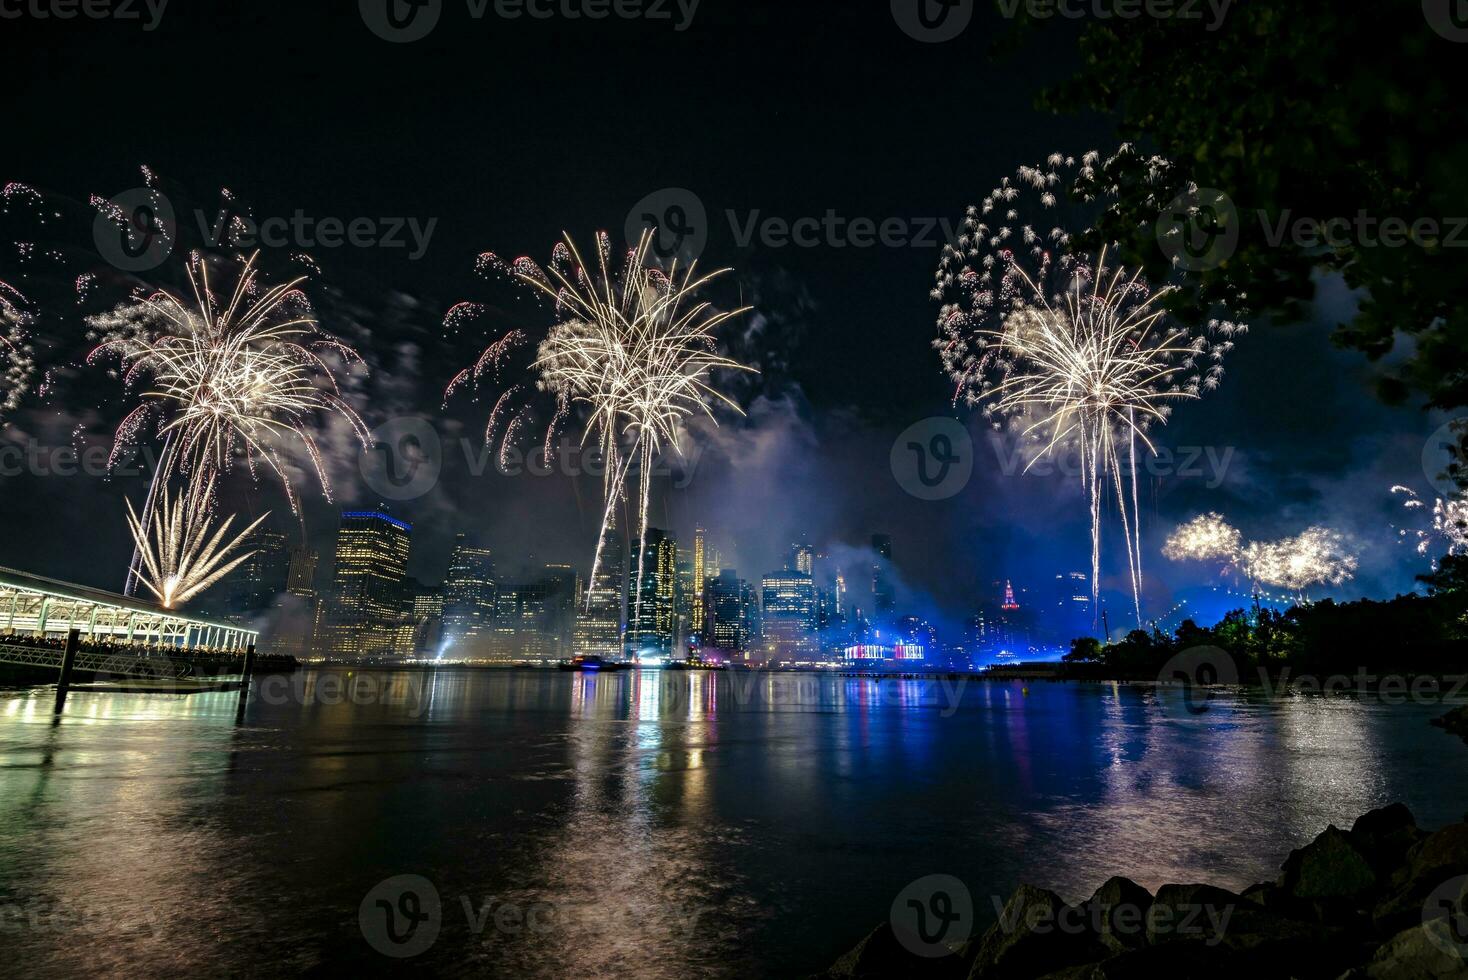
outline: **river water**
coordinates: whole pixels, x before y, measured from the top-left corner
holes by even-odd
[[[1154,687],[1068,683],[879,681],[798,674],[758,675],[644,671],[596,676],[553,672],[448,670],[435,672],[316,671],[263,681],[238,722],[234,693],[176,696],[73,693],[58,725],[47,688],[0,693],[0,974],[43,977],[378,972],[408,966],[425,974],[506,976],[803,976],[822,969],[886,917],[896,895],[923,875],[954,875],[968,886],[981,929],[1013,886],[1025,880],[1078,900],[1116,872],[1152,888],[1169,881],[1204,881],[1237,888],[1275,875],[1288,850],[1387,801],[1406,801],[1425,827],[1462,819],[1468,808],[1468,746],[1428,724],[1444,707],[1342,695],[1224,693],[1201,705]]]

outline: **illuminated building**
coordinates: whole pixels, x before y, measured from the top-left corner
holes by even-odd
[[[676,639],[677,551],[675,539],[666,531],[649,527],[644,542],[636,543],[628,562],[629,589],[628,596],[628,625],[626,645],[629,656],[641,659],[667,658],[672,655]],[[636,580],[639,565],[639,549],[645,556],[641,562],[642,580]]]
[[[605,539],[601,543],[601,557],[595,576],[588,586],[588,595],[577,604],[573,649],[576,656],[618,657],[622,651],[623,581],[623,554],[622,537],[614,518],[607,522]]]
[[[396,632],[401,616],[412,526],[380,512],[343,512],[338,533],[330,615],[326,620],[325,649],[333,657],[390,656],[396,647]]]
[[[790,567],[799,572],[814,579],[815,553],[811,546],[802,541],[792,547]]]
[[[769,660],[807,661],[814,660],[818,650],[816,635],[816,604],[813,583],[809,574],[788,570],[765,575],[762,584],[762,630],[763,646]]]
[[[568,565],[548,564],[545,569],[544,585],[545,605],[543,628],[553,647],[553,658],[557,661],[571,658],[574,651],[574,641],[578,607],[581,599],[581,578],[574,568]]]
[[[735,569],[724,569],[710,582],[708,608],[711,627],[712,645],[727,651],[736,652],[745,650],[752,636],[750,609],[752,594],[748,584],[738,578]]]
[[[416,584],[411,600],[408,617],[413,627],[412,651],[416,657],[434,657],[440,653],[443,626],[444,588]]]
[[[287,590],[290,594],[313,600],[316,596],[315,582],[318,563],[318,553],[313,549],[304,546],[292,549],[287,582]]]
[[[496,607],[496,590],[494,566],[491,550],[473,546],[465,534],[458,534],[443,586],[443,650],[449,656],[471,658],[486,653],[488,639],[494,623]]]
[[[704,632],[706,615],[705,606],[707,581],[709,577],[706,562],[707,554],[706,549],[705,530],[701,525],[695,528],[692,565],[693,590],[691,616],[691,629],[693,637],[702,642]]]
[[[892,542],[889,535],[877,534],[872,537],[873,564],[872,569],[872,587],[875,618],[879,623],[889,618],[895,609],[895,591],[892,581]]]

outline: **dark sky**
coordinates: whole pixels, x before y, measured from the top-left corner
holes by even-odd
[[[593,480],[468,475],[458,438],[476,439],[489,406],[461,400],[440,412],[441,388],[501,326],[545,321],[542,307],[474,277],[474,257],[485,250],[544,259],[563,228],[584,242],[603,227],[620,240],[632,205],[662,188],[689,188],[710,215],[704,262],[734,268],[717,299],[755,304],[737,348],[766,372],[740,394],[750,414],[703,438],[689,487],[659,492],[653,520],[686,534],[701,521],[751,578],[779,564],[780,550],[799,532],[837,556],[877,531],[890,532],[910,602],[962,614],[1001,576],[1034,583],[1087,563],[1083,503],[1066,480],[1003,476],[982,425],[949,405],[951,392],[931,349],[936,241],[858,248],[740,245],[736,228],[754,217],[903,219],[914,235],[940,219],[953,222],[999,178],[1050,153],[1115,148],[1107,120],[1052,116],[1032,109],[1036,93],[1074,62],[1074,27],[1062,24],[1003,58],[989,52],[1009,27],[984,4],[958,40],[922,44],[901,31],[887,5],[703,0],[686,31],[667,20],[475,19],[450,0],[435,31],[417,43],[388,44],[367,29],[355,4],[170,2],[154,31],[130,20],[6,21],[4,177],[76,203],[137,187],[146,163],[180,206],[212,208],[226,186],[257,215],[436,220],[422,258],[385,248],[308,249],[323,269],[315,293],[324,326],[361,344],[374,369],[359,391],[369,426],[415,413],[431,418],[447,444],[441,486],[393,511],[417,523],[413,572],[438,580],[454,533],[467,529],[498,549],[505,567],[555,559],[587,565],[598,492]],[[1166,441],[1232,452],[1226,479],[1159,478],[1144,506],[1155,606],[1209,579],[1208,570],[1167,568],[1156,550],[1168,528],[1202,509],[1224,510],[1258,537],[1279,537],[1325,522],[1360,537],[1364,572],[1346,595],[1405,589],[1421,566],[1391,539],[1392,481],[1426,488],[1420,449],[1441,420],[1371,402],[1362,360],[1331,349],[1327,328],[1351,303],[1328,284],[1316,325],[1254,325],[1218,394],[1179,413]],[[121,494],[139,495],[140,480],[17,475],[0,484],[7,514],[0,563],[109,586],[127,560]],[[975,478],[956,499],[925,504],[898,487],[887,458],[898,431],[945,413],[971,425],[979,444]],[[11,419],[10,441],[70,445],[73,429],[102,444],[123,403],[103,372],[79,373],[65,405],[33,399]],[[442,313],[463,298],[493,305],[482,334],[444,340]],[[349,454],[333,462],[340,504],[376,504]],[[274,486],[240,477],[231,492],[242,510],[281,509]],[[11,248],[0,256],[0,278],[23,287],[49,273]],[[329,540],[336,512],[315,494],[306,511],[308,535]]]

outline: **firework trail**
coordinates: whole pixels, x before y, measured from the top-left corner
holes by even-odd
[[[1171,320],[1160,304],[1173,287],[1152,288],[1138,273],[1108,266],[1104,247],[1096,257],[1079,250],[1066,224],[1080,228],[1083,219],[1063,213],[1079,198],[1076,182],[1094,179],[1099,156],[1093,152],[1079,160],[1054,154],[1041,166],[1020,168],[967,213],[957,242],[944,248],[932,296],[941,303],[936,347],[955,386],[955,399],[981,408],[997,429],[1010,422],[1038,450],[1029,465],[1065,446],[1079,448],[1091,526],[1093,603],[1099,609],[1103,514],[1106,499],[1114,493],[1122,524],[1135,612],[1141,623],[1142,568],[1138,471],[1139,455],[1156,451],[1148,431],[1167,422],[1174,402],[1199,399],[1220,384],[1224,358],[1243,326],[1216,319],[1197,332]]]
[[[676,262],[666,272],[652,263],[650,231],[628,255],[619,272],[612,269],[610,241],[604,232],[597,235],[596,266],[589,267],[569,235],[556,246],[548,271],[525,257],[507,266],[492,255],[480,256],[480,272],[508,270],[513,279],[551,298],[557,320],[536,346],[530,369],[536,388],[555,401],[543,442],[549,448],[557,432],[577,418],[582,422],[581,444],[596,444],[606,464],[603,479],[603,514],[592,570],[594,580],[599,569],[607,528],[633,464],[639,465],[639,583],[642,578],[653,460],[665,445],[681,453],[681,432],[688,418],[701,414],[717,424],[712,406],[720,403],[740,413],[739,407],[713,384],[712,372],[754,370],[717,353],[716,331],[725,322],[746,312],[747,308],[724,312],[694,298],[701,289],[729,269],[700,276],[696,263],[681,269]],[[444,394],[446,400],[462,387],[498,373],[510,352],[531,342],[525,332],[514,329],[488,346],[475,364],[455,377]],[[486,442],[501,440],[501,452],[515,440],[528,414],[517,400],[523,388],[515,385],[500,395],[486,427]],[[456,331],[474,304],[461,304],[450,311],[445,325]]]
[[[1417,541],[1416,550],[1419,555],[1429,556],[1436,541],[1439,547],[1446,547],[1446,556],[1468,555],[1468,500],[1456,498],[1435,498],[1431,507],[1431,528],[1403,529],[1398,531],[1400,536],[1414,535]],[[1404,486],[1391,487],[1391,494],[1404,497],[1403,508],[1414,512],[1427,510],[1427,504],[1412,490]],[[1438,567],[1434,556],[1434,568]]]
[[[192,488],[183,500],[175,499],[165,487],[158,498],[150,529],[146,518],[138,515],[127,500],[127,518],[141,561],[139,580],[165,609],[178,608],[216,583],[253,555],[253,552],[237,553],[248,537],[269,515],[264,515],[235,537],[227,538],[234,516],[227,517],[215,530],[210,515],[212,508],[208,500],[194,499]]]
[[[1242,534],[1217,513],[1207,513],[1179,526],[1169,537],[1163,549],[1164,556],[1173,561],[1203,561],[1220,560],[1249,579],[1257,600],[1261,584],[1286,589],[1303,599],[1305,590],[1313,584],[1337,586],[1351,579],[1359,566],[1359,559],[1350,551],[1344,535],[1322,526],[1311,527],[1297,536],[1273,542],[1244,543]]]
[[[211,502],[216,481],[240,459],[254,475],[261,463],[280,478],[293,512],[300,516],[298,500],[282,454],[284,442],[299,442],[329,500],[331,489],[320,448],[311,431],[324,416],[345,418],[365,448],[370,438],[364,423],[342,396],[333,365],[360,362],[355,350],[319,331],[297,280],[268,289],[258,283],[253,256],[246,262],[232,289],[219,295],[211,290],[207,262],[196,254],[188,268],[192,302],[164,291],[87,320],[99,342],[86,359],[90,365],[116,357],[127,390],[144,387],[138,406],[126,416],[114,435],[112,460],[153,430],[165,443],[140,519],[146,532],[161,491],[176,474],[189,481],[188,502]],[[127,586],[132,587],[142,552],[133,560]]]
[[[31,343],[30,330],[34,317],[24,296],[17,289],[0,280],[0,417],[7,415],[18,407],[31,386],[36,368],[35,354]]]

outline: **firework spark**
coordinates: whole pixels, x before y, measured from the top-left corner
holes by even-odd
[[[1461,498],[1435,498],[1431,507],[1431,528],[1403,529],[1399,531],[1400,536],[1414,535],[1417,541],[1416,548],[1418,555],[1428,556],[1437,548],[1446,548],[1446,556],[1468,555],[1468,501]],[[1403,506],[1410,511],[1427,511],[1427,505],[1414,491],[1404,486],[1393,486],[1391,490],[1392,494],[1404,497]]]
[[[0,416],[6,415],[18,407],[31,385],[36,369],[35,353],[31,343],[30,330],[34,317],[24,296],[9,284],[0,281]]]
[[[1141,623],[1142,570],[1138,458],[1155,451],[1149,429],[1166,423],[1176,402],[1197,399],[1220,384],[1223,360],[1243,326],[1216,319],[1199,332],[1172,321],[1160,304],[1173,287],[1152,288],[1138,273],[1108,266],[1104,248],[1096,258],[1078,251],[1057,214],[1063,196],[1080,178],[1093,176],[1099,155],[1092,153],[1078,161],[1055,154],[1043,166],[1022,168],[969,210],[956,243],[945,248],[932,295],[941,302],[937,348],[956,387],[955,398],[982,409],[997,427],[1012,421],[1039,450],[1030,464],[1064,446],[1078,446],[1091,522],[1093,600],[1099,600],[1104,502],[1114,492],[1120,513],[1136,616]],[[1028,223],[1021,210],[1031,210],[1044,224]]]
[[[183,499],[176,499],[165,487],[156,500],[151,522],[146,513],[140,517],[128,500],[128,521],[142,565],[138,578],[164,608],[173,609],[180,607],[209,588],[252,556],[253,552],[238,553],[250,534],[269,516],[264,515],[235,537],[227,538],[234,516],[227,517],[216,529],[212,528],[209,501],[186,492]]]
[[[646,233],[617,273],[611,269],[610,242],[604,232],[597,237],[596,267],[590,269],[569,235],[557,245],[548,271],[525,257],[507,265],[491,255],[480,256],[480,270],[509,270],[513,278],[552,299],[557,320],[536,348],[530,368],[537,388],[555,400],[543,440],[548,448],[561,427],[578,417],[583,421],[582,444],[596,444],[605,462],[603,517],[593,564],[593,580],[599,568],[606,530],[634,463],[639,466],[639,542],[645,541],[654,457],[666,446],[682,453],[682,431],[689,418],[700,414],[717,424],[713,406],[719,403],[740,413],[739,407],[713,384],[713,372],[753,370],[717,353],[716,331],[722,324],[748,310],[718,311],[695,296],[726,269],[700,276],[696,264],[663,270],[651,262],[652,233]],[[477,384],[484,375],[497,375],[510,352],[530,342],[524,331],[514,330],[490,344],[474,365],[455,377],[445,394],[446,399],[465,384]],[[503,431],[501,452],[514,440],[527,413],[515,407],[519,386],[506,390],[497,401],[486,430],[487,442]],[[457,331],[470,304],[461,304],[449,312],[450,328]]]

